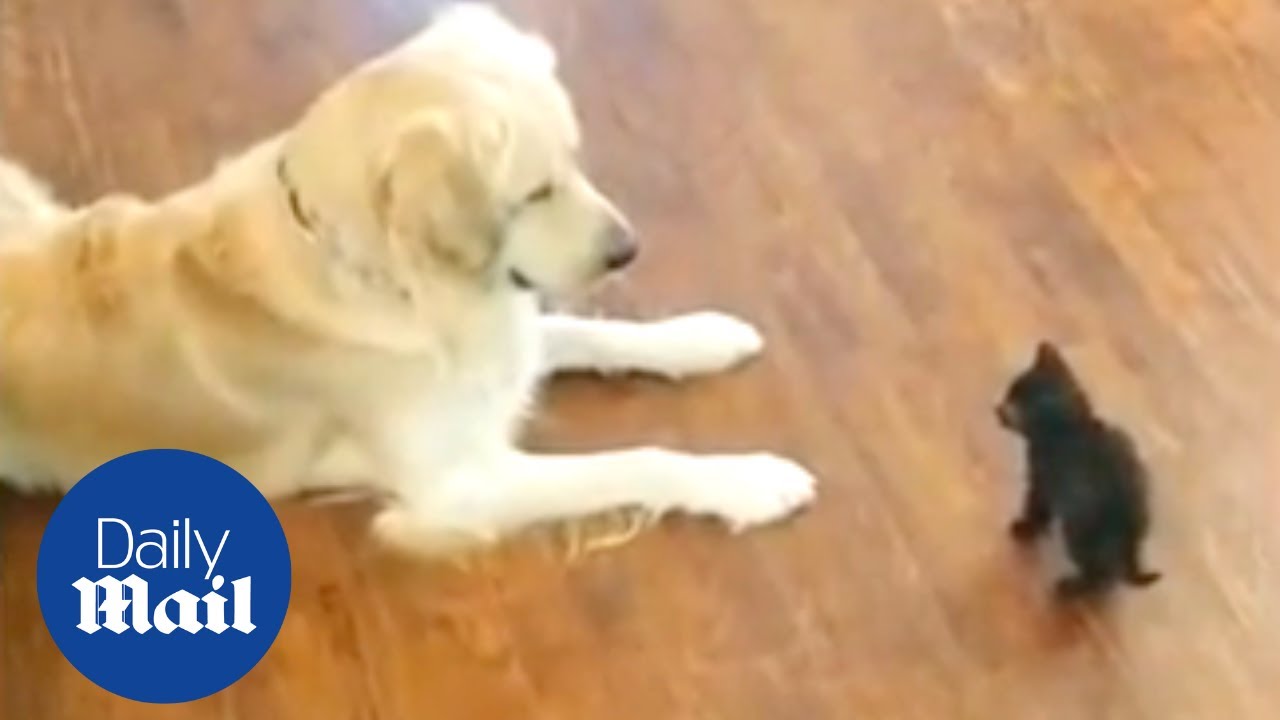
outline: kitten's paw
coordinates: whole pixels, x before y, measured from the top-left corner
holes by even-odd
[[[816,495],[815,478],[799,464],[778,456],[762,453],[749,455],[708,458],[709,475],[698,480],[681,509],[694,514],[715,516],[727,524],[735,532],[783,519],[811,503]]]
[[[661,339],[662,361],[657,369],[662,374],[674,379],[719,372],[730,369],[759,354],[764,347],[764,339],[754,326],[734,316],[714,311],[705,311],[678,316],[661,321],[652,328]]]

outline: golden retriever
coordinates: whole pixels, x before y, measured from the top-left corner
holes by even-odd
[[[22,170],[0,161],[0,475],[20,489],[68,488],[93,467],[140,448],[177,447],[208,454],[238,469],[270,498],[338,485],[373,489],[385,500],[372,525],[382,540],[421,551],[496,540],[522,527],[627,507],[711,515],[738,529],[786,517],[813,498],[814,478],[798,464],[769,454],[697,456],[653,447],[579,455],[541,455],[520,451],[514,440],[541,378],[558,371],[641,372],[676,378],[726,369],[759,352],[763,341],[750,324],[709,311],[644,323],[543,314],[539,300],[574,295],[630,262],[637,250],[627,222],[580,170],[578,124],[549,44],[482,5],[461,5],[445,12],[416,37],[353,72],[317,100],[294,127],[224,164],[208,179],[155,202],[112,196],[76,210],[57,206]],[[342,458],[368,461],[356,475]]]

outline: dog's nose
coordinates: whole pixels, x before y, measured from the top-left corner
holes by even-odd
[[[607,271],[618,271],[631,264],[639,254],[639,246],[632,231],[620,222],[614,222],[606,232],[604,262]]]

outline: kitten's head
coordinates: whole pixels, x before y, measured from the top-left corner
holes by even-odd
[[[1033,364],[1014,379],[996,410],[997,418],[1003,427],[1025,436],[1039,427],[1056,426],[1087,420],[1093,413],[1086,396],[1059,350],[1052,343],[1042,342],[1038,347]]]

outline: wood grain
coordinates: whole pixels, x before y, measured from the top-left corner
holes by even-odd
[[[281,506],[295,560],[291,613],[273,650],[240,684],[209,699],[176,708],[139,706],[109,696],[80,677],[52,646],[34,598],[34,555],[54,500],[4,498],[0,574],[0,717],[17,720],[80,718],[579,718],[1159,720],[1272,719],[1280,714],[1280,240],[1280,5],[1264,0],[704,0],[512,0],[506,7],[554,38],[584,118],[593,167],[648,238],[635,274],[603,292],[599,306],[644,316],[711,305],[758,320],[772,344],[763,361],[732,375],[691,384],[561,382],[530,434],[537,446],[578,449],[648,441],[708,450],[762,447],[800,456],[822,479],[820,504],[793,524],[738,538],[694,522],[669,522],[623,549],[568,562],[534,543],[491,556],[470,571],[415,566],[380,555],[363,537],[367,509]],[[77,201],[119,188],[154,195],[195,179],[247,142],[285,124],[331,79],[415,30],[433,4],[411,0],[0,0],[0,143]],[[1106,412],[1136,433],[1158,476],[1152,564],[1168,573],[1161,585],[1095,612],[1061,613],[1045,595],[1052,568],[1011,548],[1002,531],[1017,502],[1018,447],[991,423],[990,404],[1041,337],[1062,341]]]

